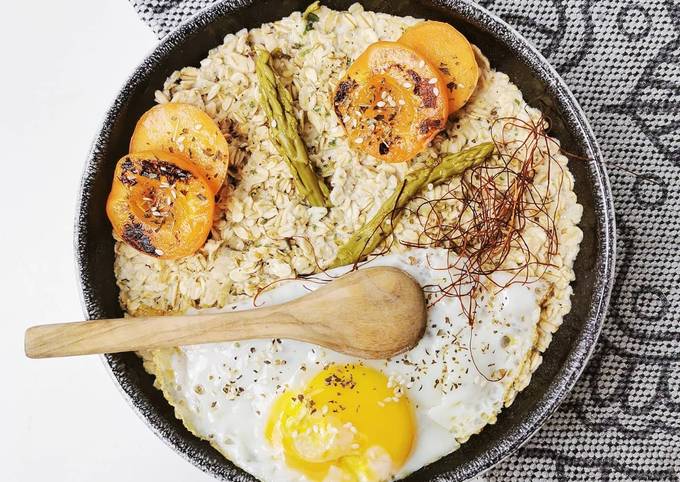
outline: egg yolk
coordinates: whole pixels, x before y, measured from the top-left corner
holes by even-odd
[[[266,436],[271,443],[282,450],[287,465],[315,481],[377,481],[387,479],[403,465],[412,449],[415,433],[415,421],[411,404],[405,395],[396,395],[394,387],[389,386],[387,377],[380,372],[360,364],[333,365],[327,367],[315,376],[302,391],[285,391],[274,404],[266,428]]]

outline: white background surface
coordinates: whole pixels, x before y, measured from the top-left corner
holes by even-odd
[[[82,319],[73,261],[72,236],[75,205],[82,167],[101,118],[129,73],[157,41],[151,31],[138,18],[127,0],[3,1],[0,19],[0,90],[2,97],[0,112],[0,162],[3,175],[0,187],[0,298],[2,302],[2,328],[0,332],[0,417],[0,480],[4,482],[47,481],[129,481],[198,482],[212,480],[164,445],[127,406],[97,356],[58,360],[27,360],[23,355],[23,330],[30,324]]]

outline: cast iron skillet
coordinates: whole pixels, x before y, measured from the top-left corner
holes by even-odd
[[[492,466],[521,445],[546,421],[569,391],[582,371],[595,344],[607,307],[613,278],[614,256],[614,215],[609,186],[600,151],[584,114],[563,82],[542,56],[508,25],[482,8],[465,0],[429,0],[412,1],[362,0],[366,9],[402,15],[448,21],[461,31],[488,56],[493,66],[509,75],[522,91],[529,104],[540,108],[552,119],[552,135],[558,137],[566,150],[590,161],[571,160],[569,166],[576,179],[576,192],[584,211],[581,227],[584,237],[575,267],[577,277],[574,283],[573,308],[554,338],[530,384],[498,418],[498,422],[474,436],[457,451],[414,473],[407,480],[464,480]],[[137,119],[153,104],[154,92],[174,70],[190,65],[197,65],[210,49],[220,44],[225,34],[276,20],[306,6],[311,0],[232,0],[219,3],[201,12],[163,39],[124,85],[107,115],[96,138],[84,170],[75,229],[75,245],[85,316],[90,319],[122,316],[113,271],[114,251],[110,225],[105,215],[105,205],[116,161],[128,152],[128,143]],[[105,361],[126,398],[154,432],[189,461],[219,479],[239,481],[255,480],[224,458],[206,442],[192,436],[175,416],[171,407],[153,386],[153,379],[143,369],[140,359],[133,353],[105,355]],[[353,0],[323,0],[326,6],[345,10]]]

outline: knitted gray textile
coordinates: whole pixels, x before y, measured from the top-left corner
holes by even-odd
[[[485,475],[492,481],[569,481],[680,480],[680,240],[680,0],[481,0],[481,4],[507,21],[533,42],[559,71],[580,102],[591,122],[608,163],[618,224],[617,276],[609,313],[596,351],[575,389],[548,423],[521,449]],[[143,20],[161,37],[211,0],[131,0]]]

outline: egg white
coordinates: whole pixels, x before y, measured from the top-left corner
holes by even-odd
[[[205,439],[234,463],[262,480],[290,481],[307,479],[286,467],[282,455],[265,437],[265,427],[272,404],[285,389],[300,389],[328,363],[362,362],[381,371],[408,396],[415,410],[417,432],[413,452],[396,476],[403,477],[455,450],[472,435],[479,432],[487,423],[494,423],[510,389],[528,360],[537,337],[537,326],[540,314],[539,298],[542,282],[512,284],[506,288],[485,291],[479,297],[474,326],[470,325],[461,308],[461,299],[453,297],[444,298],[429,308],[427,330],[417,346],[405,354],[388,360],[361,360],[305,343],[288,340],[256,340],[185,347],[169,350],[158,350],[146,355],[146,368],[155,374],[157,385],[175,408],[177,415],[194,434]],[[432,249],[411,249],[404,253],[382,256],[371,261],[368,266],[395,266],[409,273],[422,285],[447,285],[449,278],[447,272],[430,269],[446,266],[447,251]],[[321,285],[308,281],[288,281],[261,295],[257,304],[276,304],[301,296]],[[246,300],[223,309],[229,311],[253,308],[253,300]],[[328,273],[335,277],[349,268],[339,268]]]

